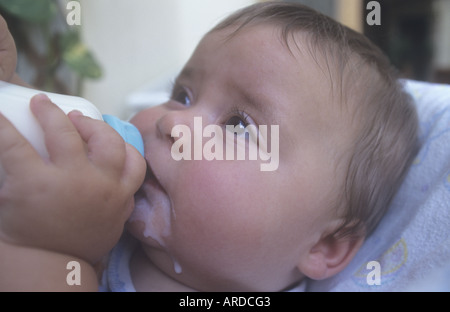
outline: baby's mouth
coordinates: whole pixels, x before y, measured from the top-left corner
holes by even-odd
[[[129,223],[138,222],[142,222],[144,225],[142,234],[146,238],[151,238],[158,242],[160,246],[164,246],[164,238],[170,234],[171,224],[171,204],[168,195],[159,181],[157,176],[152,169],[151,165],[148,162],[146,177],[141,187],[135,195],[135,208],[128,221]]]

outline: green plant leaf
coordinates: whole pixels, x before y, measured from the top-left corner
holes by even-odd
[[[63,52],[62,57],[63,61],[75,72],[82,78],[86,78],[97,79],[101,77],[102,73],[101,68],[96,60],[92,54],[87,48],[81,41],[77,32],[70,32],[65,34],[61,40],[61,47]]]
[[[48,20],[56,14],[57,8],[55,1],[49,0],[0,0],[0,7],[12,15],[29,22],[36,23],[44,22]]]

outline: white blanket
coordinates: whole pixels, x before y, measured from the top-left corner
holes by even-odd
[[[322,281],[309,281],[308,291],[450,291],[450,85],[442,85],[411,81],[405,81],[405,88],[413,97],[417,107],[420,123],[420,131],[421,149],[408,174],[387,213],[375,231],[366,241],[348,267],[338,275]],[[370,261],[376,261],[375,266],[367,265]]]

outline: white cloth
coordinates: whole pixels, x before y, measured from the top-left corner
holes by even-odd
[[[399,191],[393,201],[387,213],[375,231],[367,240],[347,268],[335,276],[323,281],[309,281],[307,291],[410,291],[415,290],[446,291],[450,290],[450,279],[441,276],[450,277],[450,85],[442,85],[411,81],[405,81],[405,87],[415,100],[419,116],[421,149]],[[377,261],[380,265],[379,285],[371,285],[375,272],[373,267],[366,268],[369,261]]]
[[[109,256],[106,268],[103,273],[99,291],[108,292],[136,292],[135,288],[132,281],[130,271],[130,260],[137,245],[137,241],[128,234],[124,234],[116,246],[114,247]]]

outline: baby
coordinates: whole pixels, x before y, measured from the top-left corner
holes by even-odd
[[[80,290],[97,289],[98,285],[93,266],[116,243],[125,219],[127,233],[113,251],[106,272],[121,273],[103,275],[103,286],[113,290],[162,291],[279,291],[305,288],[306,279],[325,279],[343,270],[382,217],[408,169],[416,149],[417,118],[414,109],[384,55],[363,36],[304,6],[278,2],[267,2],[250,6],[232,15],[206,34],[176,80],[168,103],[139,112],[131,121],[141,132],[145,145],[146,175],[143,183],[143,166],[136,151],[119,140],[110,129],[75,112],[67,118],[42,96],[32,99],[31,107],[44,128],[49,147],[50,163],[42,162],[5,119],[0,119],[0,161],[9,175],[0,190],[0,246],[3,258],[0,262],[1,287],[21,289],[31,285],[23,279],[36,263],[42,264],[39,273],[33,272],[34,287],[49,289],[72,288],[66,284],[67,263],[75,259],[81,263],[83,275]],[[231,129],[279,125],[279,137],[270,136],[267,145],[279,148],[277,169],[272,171],[260,171],[261,159],[227,160],[178,160],[173,157],[173,145],[180,139],[172,132],[176,126],[183,125],[190,129],[194,137],[201,136],[194,121],[200,116],[204,125],[217,125],[226,133]],[[232,134],[243,138],[247,147],[260,143],[255,138],[267,135],[259,133],[254,136],[245,132]],[[219,135],[210,140],[229,145]],[[130,217],[132,197],[141,184],[134,197],[135,207]],[[31,193],[31,197],[18,196],[20,191]],[[19,155],[20,148],[28,152],[23,156]]]

